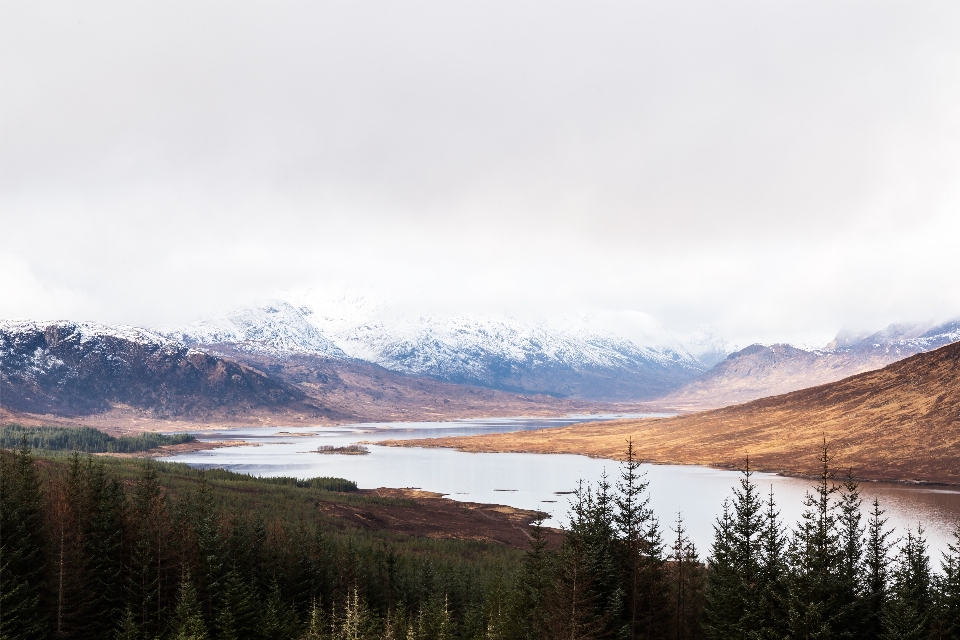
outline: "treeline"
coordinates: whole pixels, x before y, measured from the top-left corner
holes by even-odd
[[[127,436],[115,437],[93,428],[85,427],[25,427],[18,425],[0,426],[0,447],[10,449],[19,447],[24,440],[31,449],[55,451],[77,451],[85,453],[133,453],[149,450],[160,446],[180,444],[195,441],[195,437],[188,434],[165,435],[156,433],[142,433],[135,436]]]
[[[99,638],[403,640],[494,639],[538,640],[639,639],[957,639],[960,633],[960,539],[934,564],[919,527],[895,540],[876,501],[864,514],[859,488],[851,479],[834,484],[824,452],[820,479],[806,499],[804,517],[790,529],[781,521],[772,495],[762,496],[747,468],[717,521],[713,544],[703,562],[680,522],[664,530],[650,509],[648,487],[630,447],[616,479],[580,487],[571,503],[570,522],[559,544],[550,545],[538,523],[526,554],[495,545],[451,540],[438,541],[349,528],[323,515],[324,501],[391,501],[352,493],[332,493],[295,481],[268,481],[220,471],[198,472],[184,466],[82,457],[38,461],[24,448],[2,459],[0,586],[0,638]]]

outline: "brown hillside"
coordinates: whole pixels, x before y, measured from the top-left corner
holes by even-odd
[[[909,358],[880,369],[816,387],[720,409],[670,418],[582,424],[565,428],[472,437],[405,441],[406,446],[446,446],[468,451],[503,451],[584,454],[599,457],[618,458],[628,437],[632,437],[641,457],[657,462],[725,466],[737,466],[749,454],[752,465],[762,470],[804,474],[812,472],[817,448],[825,437],[839,467],[852,467],[855,476],[871,480],[918,481],[960,484],[960,342]]]

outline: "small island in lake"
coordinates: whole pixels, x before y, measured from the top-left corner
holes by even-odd
[[[317,448],[317,452],[323,454],[334,454],[357,455],[365,455],[370,453],[369,449],[362,445],[354,444],[345,446],[338,447],[330,445],[322,445]]]

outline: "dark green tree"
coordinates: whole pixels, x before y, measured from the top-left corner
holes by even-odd
[[[916,534],[910,529],[898,555],[893,575],[893,582],[890,599],[883,617],[883,640],[921,640],[927,638],[931,630],[933,597],[931,591],[931,570],[922,528],[918,526]]]
[[[842,606],[840,572],[843,562],[843,550],[838,525],[837,507],[833,499],[839,488],[832,483],[832,474],[829,467],[830,458],[825,444],[821,452],[819,480],[812,493],[808,493],[804,502],[806,509],[789,545],[789,623],[792,636],[811,640],[830,638],[839,622]]]
[[[864,532],[861,510],[862,500],[858,483],[853,479],[852,472],[848,472],[847,476],[839,489],[838,518],[838,529],[841,560],[837,576],[838,585],[837,600],[838,613],[834,628],[834,634],[839,638],[856,638],[861,636],[864,624],[869,616],[867,605],[865,582],[866,578],[864,562]]]
[[[764,512],[764,520],[760,536],[760,558],[758,570],[756,609],[760,628],[753,636],[767,640],[782,639],[788,634],[788,605],[787,580],[788,568],[786,558],[786,535],[777,510],[773,492],[771,487]]]
[[[0,449],[0,638],[38,639],[47,637],[47,627],[41,600],[44,587],[44,542],[43,495],[38,475],[31,452],[23,439],[20,449],[11,453]]]
[[[665,636],[679,640],[692,640],[701,637],[700,622],[703,606],[704,572],[695,546],[688,536],[681,517],[678,513],[677,523],[673,530],[675,535],[669,557],[669,584],[672,590],[671,607],[673,611],[671,628]]]
[[[886,528],[887,518],[883,517],[885,512],[880,508],[879,502],[875,497],[867,524],[864,564],[864,592],[863,596],[865,613],[863,618],[860,637],[867,639],[880,637],[882,630],[882,619],[887,603],[891,569],[890,551],[893,545],[888,540],[893,533]]]
[[[960,640],[960,523],[954,528],[954,538],[952,543],[948,543],[948,550],[942,553],[941,567],[942,572],[936,581],[937,605],[937,613],[936,636],[937,640]]]
[[[751,479],[753,474],[747,460],[742,472],[739,489],[735,487],[733,500],[725,506],[724,514],[715,526],[715,541],[711,556],[707,587],[709,595],[706,612],[708,636],[714,638],[748,638],[764,629],[764,621],[760,616],[758,588],[760,577],[764,525],[763,502],[757,489]]]
[[[181,579],[180,590],[174,617],[171,635],[172,640],[208,640],[209,636],[194,585],[189,574],[185,574]]]
[[[616,553],[623,578],[617,589],[609,589],[605,595],[608,601],[608,614],[613,620],[619,613],[626,623],[626,633],[620,633],[631,639],[656,637],[669,627],[668,611],[668,595],[664,559],[664,546],[658,522],[650,506],[649,484],[640,469],[640,460],[636,458],[631,439],[628,439],[625,457],[620,466],[620,478],[617,483],[612,512],[614,529],[607,530],[604,479],[598,488],[597,501],[598,540],[605,536],[616,537]],[[622,606],[622,612],[617,611],[617,606]],[[599,580],[605,579],[598,575]]]

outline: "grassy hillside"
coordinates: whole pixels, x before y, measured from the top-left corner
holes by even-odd
[[[640,457],[654,462],[730,466],[740,465],[747,455],[758,469],[803,474],[813,473],[810,463],[825,438],[839,466],[851,467],[857,477],[874,480],[919,481],[960,484],[960,342],[894,363],[880,370],[864,373],[833,383],[739,405],[666,419],[628,420],[582,424],[564,428],[460,438],[398,441],[397,446],[444,446],[469,451],[572,453],[617,459],[627,438],[632,437]]]

